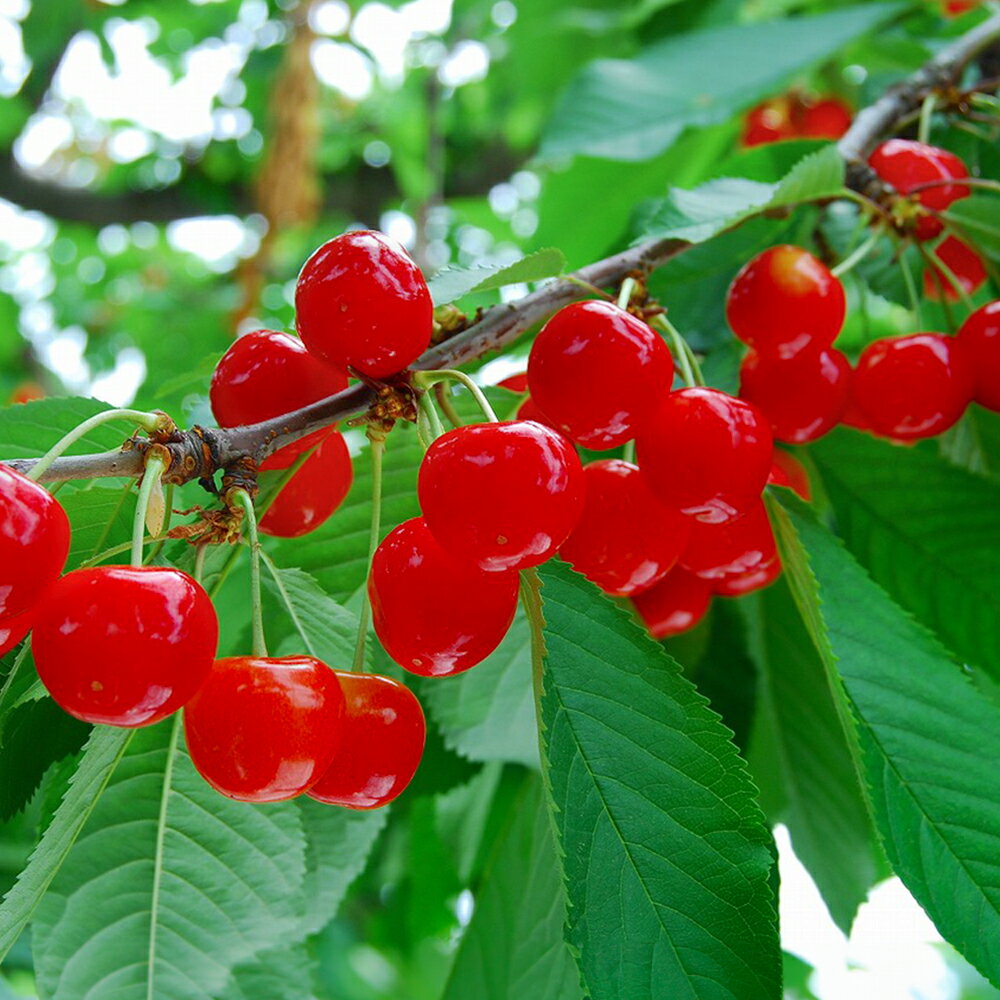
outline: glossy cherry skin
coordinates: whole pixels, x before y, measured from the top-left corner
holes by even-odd
[[[937,435],[949,428],[961,417],[973,394],[974,373],[956,339],[933,333],[920,334],[880,339],[868,345],[859,357],[853,384],[854,397],[871,431],[903,442]]]
[[[53,584],[38,612],[33,631],[32,650],[40,678],[56,702],[69,713],[86,722],[135,727],[156,723],[186,704],[210,672],[218,640],[218,622],[210,599],[200,585],[182,571],[163,567],[104,566],[73,571]]]
[[[846,357],[836,349],[827,348],[815,351],[803,350],[788,360],[777,356],[764,356],[752,351],[744,358],[740,370],[740,396],[757,406],[769,421],[775,439],[786,443],[801,444],[816,440],[837,425],[849,403],[852,369]]]
[[[245,802],[276,802],[296,797],[317,782],[330,766],[344,738],[345,697],[335,672],[318,659],[304,655],[276,658],[246,656],[218,659],[184,712],[185,738],[193,763],[204,779],[222,795]]]
[[[791,103],[787,95],[757,104],[746,113],[741,141],[744,147],[753,147],[796,137],[796,130],[791,119]]]
[[[798,125],[798,134],[807,138],[837,139],[845,134],[852,122],[852,114],[850,108],[837,98],[822,98],[804,106]]]
[[[811,484],[806,469],[796,457],[786,450],[775,448],[773,456],[772,467],[767,483],[771,485],[790,488],[806,502],[810,502],[812,498]]]
[[[662,339],[646,324],[605,300],[573,303],[557,312],[542,329],[532,346],[528,366],[528,384],[532,399],[557,429],[582,446],[599,451],[616,447],[635,437],[637,430],[646,422],[662,394],[670,389],[674,372],[672,356]]]
[[[774,558],[762,565],[753,569],[739,573],[724,576],[712,582],[712,590],[717,596],[738,597],[762,589],[775,581],[780,576],[782,569],[780,558],[776,553]]]
[[[695,523],[688,544],[678,561],[684,568],[707,580],[716,581],[728,576],[746,573],[767,565],[776,555],[775,540],[763,502],[758,500],[754,507],[739,519],[722,525]]]
[[[296,537],[309,533],[323,524],[337,509],[348,493],[353,481],[353,466],[345,440],[337,430],[327,433],[317,448],[304,462],[274,500],[259,523],[260,530],[267,534],[280,537]],[[273,456],[262,463],[262,470],[283,467],[271,465],[273,461],[283,462],[283,456]]]
[[[882,179],[892,185],[899,194],[906,195],[922,184],[968,177],[967,167],[959,157],[949,151],[912,140],[894,138],[883,143],[869,156],[869,164]],[[917,203],[933,211],[942,211],[955,201],[970,194],[969,186],[959,184],[942,184],[918,191],[914,196]],[[921,241],[933,238],[942,231],[942,223],[930,215],[923,215],[916,222],[915,237]]]
[[[33,606],[27,610],[18,614],[0,619],[0,657],[4,656],[21,642],[32,628],[37,606]]]
[[[653,491],[665,505],[707,522],[721,523],[738,517],[756,503],[766,483],[771,467],[773,447],[772,433],[764,415],[751,404],[712,388],[687,388],[668,393],[654,418],[637,440],[638,463]]]
[[[520,404],[516,412],[516,419],[522,421],[534,421],[560,433],[553,423],[541,410],[530,396],[524,399]]]
[[[70,526],[66,513],[56,499],[41,486],[7,466],[0,465],[0,617],[9,617],[26,610],[36,602],[46,587],[58,578],[65,564],[70,544]]]
[[[330,767],[307,794],[321,802],[362,810],[384,806],[399,796],[409,784],[420,762],[426,738],[426,722],[420,703],[407,687],[392,679],[378,675],[337,671],[337,675],[345,696],[344,739]]]
[[[817,349],[830,346],[839,334],[846,314],[846,301],[842,283],[823,263],[801,247],[790,245],[779,245],[765,250],[747,263],[735,277],[727,293],[726,317],[735,335],[760,353],[788,357],[807,347]]]
[[[570,442],[558,432],[530,420],[464,426],[447,432],[430,445],[418,475],[418,497],[426,522],[437,541],[457,558],[489,571],[519,570],[545,562],[562,545],[583,513],[584,479],[581,463]]]
[[[692,519],[664,506],[651,491],[638,467],[622,460],[601,460],[585,465],[586,499],[582,517],[560,550],[560,556],[605,592],[618,597],[632,596],[654,585],[670,571],[687,542]]]
[[[400,244],[385,235],[374,231],[353,231],[322,244],[306,262],[298,278],[295,294],[296,328],[310,352],[340,369],[351,368],[375,380],[387,377],[406,369],[429,345],[433,323],[433,305],[424,277]]]
[[[221,427],[234,427],[271,419],[318,401],[345,389],[348,384],[346,372],[325,364],[309,353],[300,339],[281,332],[258,330],[239,337],[224,354],[215,369],[210,386],[210,401],[213,414]],[[277,451],[268,461],[283,460],[283,465],[271,464],[270,468],[286,468],[316,441],[305,438]]]
[[[657,585],[633,598],[633,602],[651,635],[657,639],[663,639],[689,630],[699,623],[707,611],[712,597],[711,584],[677,565]]]
[[[527,372],[526,371],[508,377],[500,381],[498,385],[513,392],[521,394],[526,393],[528,389]]]
[[[967,318],[958,331],[957,342],[970,363],[974,377],[974,398],[977,403],[996,412],[1000,412],[1000,299],[980,307]]]
[[[423,518],[414,518],[399,525],[380,543],[373,559],[368,585],[375,631],[389,656],[407,671],[424,676],[445,676],[461,672],[478,664],[497,647],[511,625],[516,608],[519,581],[515,571],[486,572],[467,560],[457,558],[438,544]]]
[[[950,235],[935,250],[936,255],[952,273],[966,294],[971,295],[985,283],[987,275],[982,259],[969,245]],[[925,298],[937,302],[943,296],[947,301],[957,302],[961,297],[951,280],[939,267],[933,265],[923,273],[923,286]]]

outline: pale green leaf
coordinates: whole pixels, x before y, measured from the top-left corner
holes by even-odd
[[[429,279],[428,284],[435,305],[443,305],[457,300],[470,293],[497,289],[510,285],[538,281],[561,274],[566,266],[566,259],[560,250],[552,248],[543,248],[508,265],[479,265],[467,268],[445,268]]]

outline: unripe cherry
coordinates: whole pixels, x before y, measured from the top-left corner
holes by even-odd
[[[1000,299],[979,308],[968,317],[958,331],[956,342],[970,363],[974,378],[974,398],[977,403],[996,412],[1000,412]]]
[[[936,249],[936,255],[958,282],[964,293],[970,295],[979,289],[986,281],[987,275],[982,259],[970,246],[953,236],[948,236]],[[932,301],[939,301],[943,295],[945,301],[956,302],[962,297],[950,278],[941,268],[933,264],[923,273],[923,287],[925,297]]]
[[[775,558],[777,550],[771,526],[763,502],[758,499],[755,505],[739,519],[721,525],[694,523],[687,547],[680,556],[679,562],[686,569],[707,580],[718,581],[725,577],[746,573],[765,566]]]
[[[659,640],[689,630],[699,623],[707,611],[712,597],[712,585],[677,565],[667,576],[652,588],[634,597],[633,602],[651,635]]]
[[[588,301],[570,304],[555,314],[543,328],[532,346],[528,366],[528,382],[531,398],[557,429],[582,446],[599,451],[616,447],[631,439],[653,411],[661,394],[670,388],[674,373],[672,356],[662,339],[646,324],[610,302]]]

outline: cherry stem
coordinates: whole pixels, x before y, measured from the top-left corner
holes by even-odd
[[[204,575],[205,562],[208,550],[208,543],[203,542],[197,546],[193,574],[194,579],[201,585]]]
[[[630,276],[624,279],[620,288],[616,304],[621,310],[627,310],[631,300],[632,294],[637,284],[634,278]]]
[[[442,369],[440,370],[414,373],[414,381],[423,388],[428,388],[436,383],[446,379],[458,382],[468,390],[475,400],[481,411],[489,422],[499,422],[499,419],[485,395],[480,388],[469,375],[458,370],[450,369]]]
[[[635,440],[634,438],[624,443],[622,456],[622,460],[635,465],[635,459],[636,447]]]
[[[926,249],[921,245],[921,252],[932,264],[933,268],[943,275],[953,288],[965,306],[971,311],[974,307],[972,300],[963,284],[951,268],[941,259],[936,250]],[[942,290],[942,301],[944,301],[944,290]]]
[[[112,409],[99,413],[84,421],[61,438],[48,452],[33,465],[27,477],[37,482],[57,459],[78,440],[97,427],[114,420],[128,420],[150,433],[164,428],[170,420],[163,414],[127,409]]]
[[[913,195],[926,190],[948,186],[962,186],[1000,192],[1000,181],[988,178],[963,177],[934,180],[925,182],[915,185],[908,190],[907,195]]]
[[[420,414],[426,421],[426,432],[428,439],[428,446],[444,433],[444,427],[433,401],[427,392],[421,395],[419,402]]]
[[[651,322],[661,327],[669,336],[685,384],[689,387],[706,385],[705,380],[697,361],[685,340],[680,333],[667,318],[665,314],[661,313],[653,317]]]
[[[166,466],[164,459],[154,452],[148,456],[139,490],[134,520],[131,550],[131,565],[136,568],[141,567],[143,562],[143,549],[146,532],[146,518],[153,492],[158,485]]]
[[[904,253],[901,253],[899,257],[899,264],[907,290],[907,294],[910,301],[911,308],[914,313],[918,329],[923,329],[922,311],[919,297],[914,278],[907,259]]]
[[[246,490],[236,489],[231,493],[232,501],[242,506],[246,521],[247,533],[249,540],[252,613],[252,652],[255,657],[264,657],[268,655],[264,631],[261,585],[261,548],[258,531],[256,514],[253,501]]]
[[[601,298],[608,301],[614,301],[614,297],[603,289],[575,275],[570,274],[561,276],[560,281],[572,283]]]
[[[365,665],[366,643],[370,613],[370,603],[367,590],[367,578],[370,574],[373,557],[380,541],[382,486],[382,468],[385,445],[385,434],[380,431],[374,431],[369,425],[368,436],[370,442],[372,477],[372,506],[368,562],[368,573],[359,616],[359,622],[353,667],[354,672],[362,672]]]
[[[462,425],[462,420],[453,405],[446,387],[444,383],[439,382],[434,385],[434,391],[437,402],[448,421],[451,423],[452,427],[456,428]]]
[[[918,134],[918,141],[926,145],[929,141],[931,128],[931,119],[937,103],[937,94],[931,90],[926,96],[922,102],[919,115]]]
[[[882,235],[881,226],[876,226],[870,236],[836,266],[831,269],[831,273],[838,278],[847,273],[864,260],[877,245]]]

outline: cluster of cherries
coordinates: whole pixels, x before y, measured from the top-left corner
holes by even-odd
[[[744,147],[752,147],[792,139],[838,139],[849,129],[852,119],[851,110],[842,100],[834,96],[808,97],[799,91],[793,91],[760,103],[748,111],[744,120],[741,142]]]

